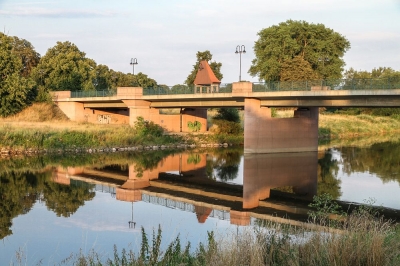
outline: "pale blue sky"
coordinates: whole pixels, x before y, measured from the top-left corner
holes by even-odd
[[[345,55],[346,68],[352,67],[358,70],[370,70],[375,67],[385,66],[400,70],[400,0],[283,0],[277,1],[255,0],[205,0],[201,1],[181,0],[67,0],[63,1],[51,0],[0,0],[0,29],[7,34],[26,39],[31,42],[38,52],[42,55],[58,41],[70,41],[76,45],[98,64],[104,64],[117,71],[132,72],[132,68],[129,63],[131,58],[137,58],[139,64],[135,66],[135,73],[142,72],[154,79],[160,84],[174,85],[183,83],[195,63],[197,51],[210,50],[215,61],[222,63],[223,83],[238,81],[239,75],[239,55],[234,53],[237,45],[245,45],[247,53],[242,55],[242,80],[257,81],[257,77],[251,77],[247,72],[254,57],[253,46],[258,37],[256,32],[289,19],[306,21],[310,23],[321,23],[345,36],[351,43],[351,48]]]

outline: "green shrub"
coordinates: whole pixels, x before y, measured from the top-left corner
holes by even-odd
[[[226,120],[214,119],[213,122],[217,127],[218,125],[218,133],[231,134],[238,135],[242,133],[243,131],[242,127],[241,127],[240,123],[228,121]]]

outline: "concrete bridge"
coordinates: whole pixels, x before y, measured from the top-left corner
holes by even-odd
[[[134,124],[138,117],[142,117],[147,121],[152,121],[171,132],[191,132],[193,123],[197,123],[199,132],[207,131],[207,108],[233,107],[244,109],[244,153],[265,153],[317,151],[318,135],[318,107],[400,107],[400,83],[395,83],[385,80],[381,80],[357,83],[362,85],[350,86],[348,82],[342,80],[329,84],[321,82],[320,84],[304,81],[299,86],[299,82],[255,84],[248,82],[233,82],[230,88],[221,88],[214,92],[198,89],[185,91],[174,94],[167,90],[154,90],[137,87],[121,87],[113,94],[98,92],[72,92],[68,91],[52,92],[53,99],[64,113],[73,121],[109,124]],[[293,118],[272,118],[271,113],[271,107],[296,107]],[[170,109],[179,107],[180,113],[176,115],[160,113],[160,109]]]

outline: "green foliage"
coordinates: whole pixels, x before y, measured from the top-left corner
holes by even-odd
[[[91,191],[93,185],[79,181],[75,181],[70,185],[66,185],[58,184],[54,182],[47,182],[43,187],[43,196],[45,200],[45,203],[49,210],[53,211],[59,216],[68,217],[77,211],[79,207],[84,205],[85,201],[89,201],[93,199],[95,195],[95,191]]]
[[[144,74],[141,72],[140,72],[134,76],[133,85],[133,86],[137,87],[141,87],[145,89],[148,88],[152,88],[157,87],[157,83],[154,79],[150,78],[145,74]]]
[[[341,195],[340,188],[341,180],[337,178],[337,176],[339,169],[338,161],[332,157],[332,151],[327,151],[322,158],[318,159],[319,170],[318,173],[318,195],[322,195],[329,194],[333,200],[337,200]]]
[[[214,117],[214,121],[216,119],[229,121],[231,122],[240,123],[240,121],[239,110],[236,108],[219,108],[217,109],[217,113]]]
[[[24,67],[21,60],[15,52],[14,54],[14,48],[12,42],[14,39],[0,33],[0,117],[6,117],[17,113],[34,101],[35,93],[34,88],[35,84],[31,79],[20,76],[24,71]]]
[[[228,134],[235,135],[239,135],[244,132],[240,124],[241,123],[234,122],[218,119],[214,119],[212,123],[218,127],[216,133]]]
[[[188,164],[199,164],[197,163],[201,162],[201,156],[200,158],[199,154],[191,154],[188,156],[187,163]]]
[[[316,80],[321,78],[321,77],[317,72],[313,70],[311,64],[299,55],[292,58],[286,59],[282,62],[281,67],[280,81],[304,80]]]
[[[193,132],[199,132],[201,130],[201,126],[202,126],[200,122],[198,121],[192,121],[194,122],[189,121],[188,124],[188,128]]]
[[[196,58],[197,58],[196,62],[193,66],[193,69],[186,79],[184,83],[189,86],[193,85],[198,71],[199,66],[199,62],[205,60],[210,63],[209,64],[210,68],[211,68],[215,75],[219,80],[222,80],[223,76],[220,71],[222,66],[222,63],[217,63],[216,61],[210,62],[212,59],[212,54],[207,50],[203,52],[198,51],[196,54]]]
[[[39,62],[40,58],[40,54],[36,52],[34,48],[30,42],[24,39],[19,39],[18,37],[14,36],[12,38],[12,48],[13,46],[12,52],[18,56],[21,60],[23,66],[21,72],[20,71],[21,76],[25,77],[25,78],[29,77],[30,74],[33,68],[36,67]]]
[[[65,42],[58,42],[54,47],[50,48],[42,58],[32,74],[38,84],[44,87],[46,91],[69,91],[90,90],[94,89],[93,81],[96,77],[96,70],[95,72],[96,63],[91,59],[87,58],[85,53],[80,51],[76,45],[67,41]]]
[[[319,222],[320,224],[324,224],[324,225],[328,223],[333,224],[337,224],[329,218],[331,217],[329,216],[334,215],[345,216],[345,214],[339,205],[333,199],[331,195],[325,193],[325,194],[318,195],[313,197],[313,203],[309,203],[309,207],[315,208],[315,211],[311,211],[309,212],[309,216],[314,223]]]
[[[164,131],[161,126],[158,125],[151,121],[144,120],[144,118],[142,117],[138,117],[136,121],[134,123],[134,129],[138,137],[160,137],[163,135]]]
[[[345,52],[350,48],[350,44],[345,37],[321,24],[313,24],[301,21],[286,20],[288,21],[263,29],[258,33],[259,39],[255,42],[254,49],[256,58],[252,62],[249,72],[252,76],[258,76],[260,80],[270,80],[275,81],[291,79],[292,74],[296,79],[312,79],[316,77],[320,77],[324,79],[335,79],[340,78],[345,64],[342,58]]]
[[[220,151],[216,154],[215,153],[215,158],[211,158],[207,160],[207,174],[210,179],[214,179],[218,178],[223,181],[227,181],[235,179],[237,177],[239,170],[240,161],[243,154],[243,150],[228,149]],[[214,172],[215,174],[217,176],[214,176]]]
[[[179,84],[175,84],[177,85],[172,86],[171,90],[171,94],[182,94],[193,93],[194,89],[194,87],[192,86],[183,85]]]

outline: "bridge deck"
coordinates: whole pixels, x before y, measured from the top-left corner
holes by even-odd
[[[392,89],[390,90],[332,90],[310,91],[287,91],[265,92],[225,93],[180,94],[168,95],[145,95],[128,97],[126,96],[122,97],[117,95],[106,97],[98,97],[66,98],[58,97],[56,101],[61,102],[81,102],[88,108],[129,108],[124,102],[124,100],[141,100],[150,102],[150,108],[179,108],[202,107],[206,108],[229,107],[244,107],[244,98],[256,98],[261,100],[261,105],[269,107],[400,107],[400,89]]]

